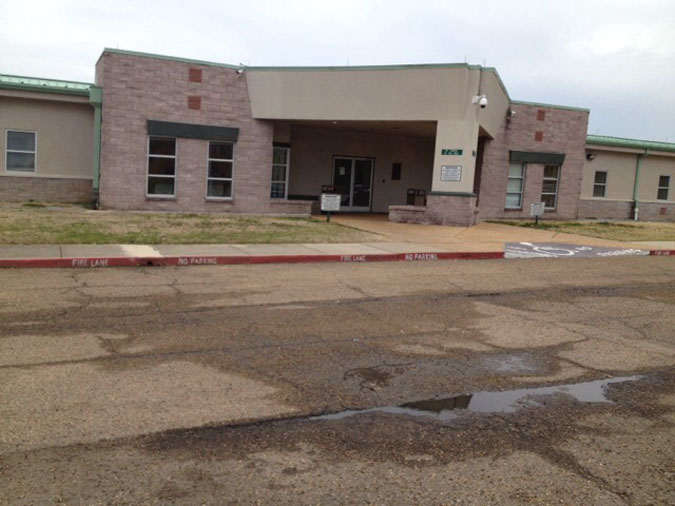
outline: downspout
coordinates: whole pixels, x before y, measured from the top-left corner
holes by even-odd
[[[634,186],[633,199],[634,203],[633,210],[633,220],[638,222],[639,206],[638,194],[639,188],[639,181],[642,159],[649,154],[649,149],[645,149],[645,152],[638,154],[637,159],[636,165]]]
[[[94,209],[98,209],[99,203],[100,158],[101,148],[101,133],[102,111],[102,88],[96,86],[92,86],[89,91],[89,102],[94,108],[94,122],[93,157],[92,192],[92,203]]]

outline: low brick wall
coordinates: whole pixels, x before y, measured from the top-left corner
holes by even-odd
[[[273,214],[312,215],[312,209],[313,201],[307,200],[295,200],[285,201],[272,201],[270,204],[270,208],[269,212]]]
[[[406,205],[393,205],[388,207],[389,211],[388,217],[389,221],[401,223],[407,223],[426,224],[430,223],[429,217],[426,213],[426,207]]]
[[[578,218],[583,219],[619,219],[621,220],[632,219],[632,202],[628,201],[598,200],[580,199],[578,209]]]
[[[638,209],[639,211],[638,215],[639,221],[667,221],[671,222],[675,221],[675,203],[662,203],[648,202],[650,203],[641,202]]]
[[[476,196],[450,195],[440,195],[428,194],[426,207],[404,205],[389,206],[389,221],[407,223],[430,224],[458,226],[471,226],[477,224]]]
[[[591,199],[581,199],[579,202],[579,212],[578,217],[581,219],[605,219],[628,220],[633,219],[633,201],[623,201]],[[645,202],[640,202],[638,209],[638,221],[675,221],[675,203]]]
[[[476,196],[440,195],[436,195],[432,193],[427,196],[427,213],[430,219],[431,223],[442,225],[465,226],[471,226],[476,224],[478,220],[478,210],[476,207]]]
[[[43,202],[92,202],[92,180],[86,179],[32,177],[0,176],[0,201],[18,202],[31,200]]]

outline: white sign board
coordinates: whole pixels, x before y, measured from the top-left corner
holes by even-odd
[[[537,203],[531,203],[530,208],[530,215],[534,217],[537,216],[541,216],[544,214],[545,204],[544,202],[541,202]]]
[[[461,179],[462,165],[442,165],[441,170],[441,181],[460,181]]]
[[[321,211],[340,211],[341,195],[339,194],[335,194],[321,193]]]

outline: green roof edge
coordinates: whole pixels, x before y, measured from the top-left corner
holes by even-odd
[[[536,102],[532,102],[516,100],[512,100],[511,103],[517,105],[523,105],[532,106],[565,110],[577,111],[590,113],[590,109],[571,106],[544,103]]]
[[[596,135],[587,135],[586,144],[639,149],[650,149],[658,151],[662,151],[675,152],[675,143],[635,139]]]
[[[0,74],[0,88],[7,89],[53,93],[73,95],[88,96],[90,88],[95,84],[89,83],[74,81],[68,81],[64,80],[4,74]],[[2,79],[7,78],[22,80],[38,81],[36,83],[9,82]],[[65,86],[54,85],[49,83],[61,83]],[[67,87],[67,85],[74,85],[74,87]]]

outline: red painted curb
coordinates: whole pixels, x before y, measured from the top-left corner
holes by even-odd
[[[184,256],[162,257],[111,257],[77,258],[44,258],[22,259],[0,259],[0,268],[93,268],[116,267],[153,266],[228,265],[284,263],[323,263],[327,262],[348,263],[403,261],[427,261],[461,259],[500,259],[504,257],[504,252],[437,252],[435,253],[396,253],[349,255],[285,255],[235,256]]]
[[[656,256],[675,256],[675,250],[651,250],[649,255]]]

